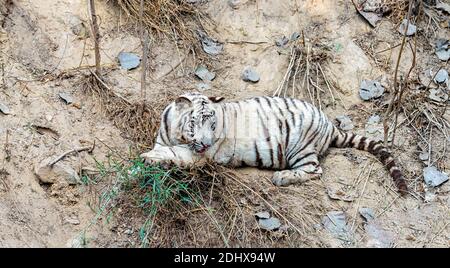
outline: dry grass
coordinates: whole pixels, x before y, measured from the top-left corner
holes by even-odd
[[[84,76],[81,80],[81,86],[84,91],[91,94],[96,102],[100,104],[103,112],[113,123],[116,127],[125,133],[128,138],[137,143],[140,148],[148,148],[152,147],[157,130],[159,126],[160,112],[163,108],[164,102],[160,102],[156,101],[150,105],[143,103],[132,103],[117,94],[104,82],[93,73],[90,75]]]
[[[115,209],[121,210],[115,215],[118,223],[140,228],[132,237],[136,245],[148,247],[303,247],[319,246],[314,227],[325,212],[317,192],[324,189],[316,182],[311,182],[296,188],[285,189],[273,186],[268,180],[250,177],[244,178],[233,170],[212,164],[206,164],[189,170],[181,170],[176,167],[162,171],[157,169],[152,173],[154,181],[149,184],[137,179],[129,179],[121,186],[121,190],[116,199],[102,212],[105,216]],[[276,231],[265,231],[259,228],[255,212],[268,211],[273,216],[279,218],[285,227]],[[123,177],[115,173],[115,178]],[[160,187],[163,184],[171,187]]]
[[[303,37],[292,43],[290,47],[290,54],[289,63],[283,79],[273,94],[275,96],[289,97],[307,99],[313,104],[322,109],[322,105],[336,105],[336,96],[339,97],[339,93],[336,89],[336,85],[332,82],[326,74],[325,66],[332,58],[332,46],[324,40],[312,39],[314,40],[307,39],[303,33]]]
[[[144,8],[142,16],[142,23],[155,34],[161,36],[165,36],[174,41],[178,46],[182,46],[187,50],[199,55],[200,58],[203,53],[199,53],[201,50],[200,42],[198,41],[197,30],[204,30],[205,24],[208,24],[210,21],[204,13],[194,4],[190,4],[185,1],[173,0],[144,0]],[[137,23],[141,22],[140,11],[140,0],[114,0],[123,11]]]

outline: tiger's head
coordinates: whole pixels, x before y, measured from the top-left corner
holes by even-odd
[[[216,142],[216,128],[218,124],[218,119],[215,108],[217,103],[223,100],[223,97],[210,97],[197,93],[189,93],[180,96],[175,100],[174,104],[178,120],[176,120],[176,139],[181,144],[187,144],[191,150],[197,153],[202,154]]]

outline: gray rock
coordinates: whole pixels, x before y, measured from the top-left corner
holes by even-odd
[[[256,83],[257,82],[260,80],[260,77],[258,73],[249,67],[248,67],[243,71],[242,76],[243,81]]]
[[[372,115],[371,118],[370,116],[367,123],[370,124],[375,124],[380,123],[381,118],[379,117],[381,116],[374,114],[376,115]]]
[[[379,141],[384,139],[384,129],[382,123],[380,123],[380,119],[381,120],[379,115],[372,115],[368,120],[368,121],[365,125],[365,135],[370,138],[374,139],[375,141]]]
[[[435,43],[435,53],[438,57],[439,59],[443,61],[448,61],[446,60],[450,59],[450,41],[447,39],[437,39]]]
[[[55,163],[52,167],[50,164],[53,159],[52,158],[48,158],[35,165],[34,172],[40,181],[44,183],[54,183],[58,181],[64,180],[70,185],[80,184],[81,180],[76,171],[72,168],[60,162]]]
[[[84,248],[88,245],[86,243],[86,238],[84,232],[75,237],[68,240],[66,244],[66,247],[71,248]]]
[[[366,100],[370,100],[372,99],[381,97],[384,92],[384,89],[380,82],[372,80],[363,80],[361,83],[359,92],[361,99]]]
[[[293,33],[292,34],[290,40],[293,41],[295,41],[299,39],[300,37],[300,33],[296,32],[295,32]]]
[[[447,101],[449,97],[448,95],[443,89],[439,88],[432,88],[431,90],[430,88],[429,99],[430,99],[437,102],[441,102],[443,103]]]
[[[443,2],[439,2],[436,4],[436,8],[441,10],[448,14],[450,14],[450,4],[448,3]]]
[[[339,200],[347,202],[351,202],[355,200],[355,197],[339,189],[334,189],[330,187],[330,188],[327,189],[327,193],[330,198],[334,200]]]
[[[79,225],[80,223],[80,221],[76,218],[66,218],[65,221],[66,222],[73,225]]]
[[[431,167],[427,167],[423,169],[423,173],[424,179],[427,185],[432,187],[436,187],[439,186],[445,182],[449,180],[449,178],[448,174],[439,171],[436,167],[432,166]]]
[[[66,17],[68,18],[68,23],[73,34],[74,34],[79,37],[78,38],[82,39],[87,38],[89,37],[90,33],[87,27],[86,28],[86,23],[79,17],[75,15],[70,14]]]
[[[382,18],[382,14],[381,14],[374,12],[369,12],[362,10],[358,10],[358,11],[362,17],[364,17],[369,24],[373,27],[375,27]]]
[[[71,94],[63,92],[61,92],[57,95],[67,104],[69,104],[73,103],[73,96],[72,98]]]
[[[270,213],[266,211],[261,211],[263,212],[259,212],[254,215],[259,219],[269,219],[270,217]]]
[[[425,192],[424,197],[424,201],[425,203],[429,203],[435,201],[437,196],[434,192],[434,191],[430,189],[426,189]]]
[[[445,83],[448,81],[448,72],[444,69],[440,69],[435,76],[434,81],[435,82],[438,84]]]
[[[369,222],[375,219],[375,214],[373,210],[373,209],[365,207],[361,207],[359,210],[360,215],[368,222]]]
[[[393,246],[393,239],[391,234],[382,228],[376,223],[372,221],[373,222],[369,222],[365,227],[365,230],[367,234],[368,239],[366,245],[366,247],[371,248],[389,248]]]
[[[9,106],[7,106],[1,102],[0,103],[0,112],[6,115],[9,115],[11,112],[9,108],[7,107]]]
[[[419,73],[419,80],[421,84],[425,87],[431,88],[435,88],[439,87],[432,81],[433,76],[434,78],[434,72],[433,74],[432,69],[428,69]]]
[[[202,80],[206,82],[214,80],[215,76],[216,76],[215,73],[211,72],[204,66],[198,66],[195,71],[195,75]]]
[[[339,123],[339,127],[340,129],[346,131],[351,130],[355,127],[354,126],[350,118],[346,115],[340,115],[336,117],[336,119]]]
[[[415,25],[414,26],[410,20],[409,25],[407,19],[403,19],[403,20],[398,29],[398,32],[402,34],[403,35],[405,34],[405,30],[407,26],[408,26],[406,33],[407,36],[411,36],[415,34],[417,29],[417,27]]]
[[[327,215],[322,218],[322,223],[325,229],[335,237],[345,242],[349,242],[354,240],[353,239],[350,230],[346,222],[346,218],[344,212],[340,211],[332,211],[327,213]]]
[[[423,152],[419,154],[419,159],[423,161],[427,161],[429,158],[429,153],[427,152]]]
[[[234,9],[237,9],[241,1],[239,0],[229,0],[227,1],[229,6]]]
[[[202,31],[197,31],[197,32],[201,42],[203,50],[208,54],[213,56],[217,55],[221,53],[223,49],[223,44],[222,44],[216,40],[213,39],[208,36],[207,35],[207,34]]]
[[[206,91],[211,90],[211,86],[209,84],[205,83],[200,83],[198,84],[197,85],[197,89],[200,91]]]
[[[276,46],[281,47],[283,47],[287,45],[289,41],[289,39],[285,36],[284,36],[280,38],[275,41]]]
[[[118,56],[119,62],[122,68],[126,70],[129,70],[137,68],[140,64],[140,57],[133,53],[125,52],[120,52]]]
[[[265,230],[272,231],[279,229],[281,227],[281,223],[278,218],[272,217],[271,218],[265,219],[259,219],[258,222],[260,227]]]

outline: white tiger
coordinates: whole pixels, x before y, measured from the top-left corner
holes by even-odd
[[[161,123],[153,150],[140,155],[149,164],[171,163],[181,166],[188,166],[202,160],[207,160],[220,164],[234,167],[245,166],[252,166],[277,170],[272,177],[273,183],[278,186],[286,186],[293,183],[302,182],[319,176],[323,173],[317,158],[331,146],[336,147],[352,147],[367,151],[377,156],[389,171],[399,191],[404,195],[407,191],[407,186],[401,173],[389,151],[381,143],[359,135],[343,132],[333,125],[325,114],[312,105],[304,101],[290,98],[268,97],[257,97],[236,102],[223,102],[221,97],[210,97],[197,93],[189,93],[179,97],[165,108],[162,114]]]

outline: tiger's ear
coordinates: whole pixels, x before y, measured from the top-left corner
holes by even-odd
[[[191,99],[190,101],[187,97],[181,96],[179,97],[175,100],[175,102],[176,106],[181,109],[187,108],[192,106],[192,104]]]
[[[224,97],[209,97],[209,100],[213,102],[213,103],[217,103],[223,101],[224,99]]]

